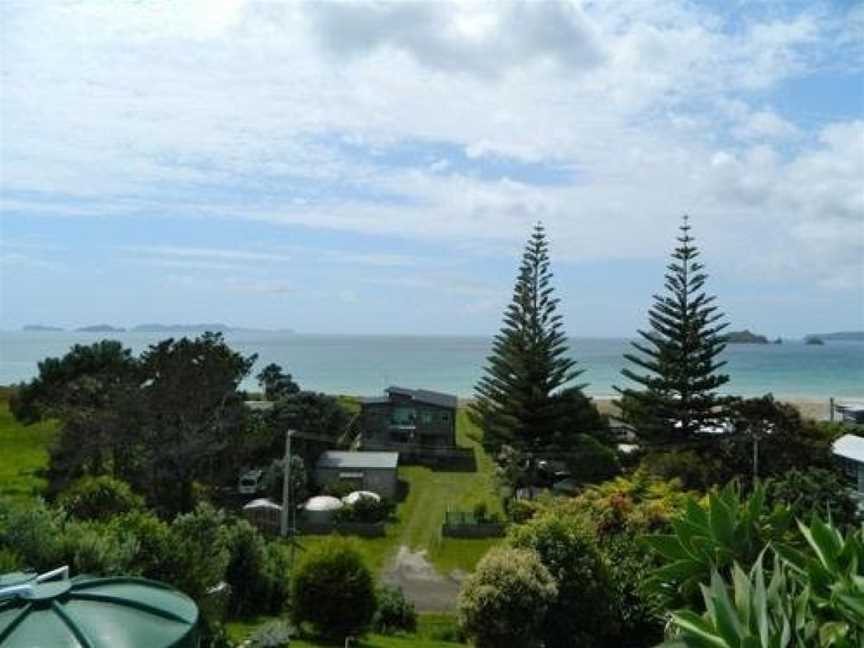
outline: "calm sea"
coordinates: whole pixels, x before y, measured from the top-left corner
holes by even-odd
[[[490,345],[490,338],[471,337],[314,335],[238,331],[225,334],[231,346],[244,354],[258,353],[259,358],[255,372],[268,363],[276,362],[292,373],[303,388],[333,393],[376,395],[389,384],[428,388],[468,396],[481,373]],[[864,343],[831,341],[822,346],[809,346],[800,342],[790,341],[780,345],[732,345],[726,349],[727,370],[732,379],[727,388],[727,392],[743,395],[759,395],[769,392],[788,398],[864,398]],[[0,384],[9,384],[28,379],[36,374],[38,361],[48,356],[61,356],[75,343],[91,343],[106,336],[102,334],[70,332],[0,332]],[[625,365],[622,355],[629,347],[625,339],[572,338],[570,351],[584,370],[582,381],[589,383],[588,392],[597,397],[613,395],[613,385],[622,385],[621,368]],[[120,340],[137,352],[168,335],[143,333],[122,333],[108,336]],[[249,380],[245,387],[255,388],[254,380]]]

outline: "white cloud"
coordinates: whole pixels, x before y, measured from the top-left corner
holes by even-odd
[[[537,218],[547,222],[560,259],[653,257],[666,250],[680,212],[692,212],[700,235],[735,268],[743,256],[774,268],[774,258],[795,259],[795,270],[839,286],[853,273],[861,244],[855,228],[862,220],[860,123],[847,121],[808,129],[747,93],[844,59],[834,46],[855,48],[854,39],[837,40],[839,19],[809,11],[743,17],[734,31],[709,7],[681,1],[610,3],[262,3],[242,1],[166,3],[146,0],[128,3],[3,3],[7,28],[0,53],[0,121],[4,126],[2,211],[15,213],[113,217],[153,215],[205,219],[249,219],[443,242],[474,254],[511,252]],[[573,182],[542,186],[515,175],[483,179],[435,149],[421,161],[388,160],[394,145],[444,143],[476,165],[507,159],[573,168]],[[288,261],[291,255],[269,249],[225,250],[162,247],[139,251],[137,255],[172,267],[223,268]],[[344,255],[344,264],[410,266],[409,254]],[[758,251],[740,244],[759,237]]]

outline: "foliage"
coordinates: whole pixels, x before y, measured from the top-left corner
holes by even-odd
[[[266,624],[259,628],[249,639],[249,648],[287,648],[291,643],[291,639],[295,632],[294,628],[289,624],[284,621],[278,620]]]
[[[225,579],[231,588],[231,596],[227,610],[232,616],[241,617],[257,614],[279,614],[288,598],[289,590],[288,569],[287,560],[277,544],[268,545],[258,530],[243,519],[234,523],[228,532],[227,542],[230,558],[226,566]]]
[[[725,347],[721,332],[727,325],[719,321],[724,317],[713,302],[715,298],[702,291],[707,278],[698,260],[699,252],[693,243],[686,215],[680,228],[681,232],[665,277],[666,295],[654,295],[654,304],[649,312],[650,331],[639,330],[642,341],[632,343],[636,352],[624,356],[635,367],[622,370],[623,376],[639,385],[637,389],[615,387],[623,397],[618,403],[625,420],[634,425],[645,444],[663,444],[699,441],[699,430],[718,423],[717,408],[724,402],[715,391],[730,380],[727,375],[718,372],[726,363],[716,359]]]
[[[588,487],[579,496],[565,503],[565,510],[583,514],[592,520],[601,539],[608,538],[621,533],[640,534],[668,530],[671,519],[684,508],[688,495],[680,480],[662,480],[643,470],[639,470],[630,475]]]
[[[218,480],[218,468],[223,465],[222,480],[232,482],[236,477],[236,457],[231,455],[247,412],[237,388],[253,366],[256,356],[245,357],[227,347],[220,333],[206,333],[195,339],[166,340],[150,347],[141,357],[142,372],[147,379],[141,391],[138,412],[142,425],[136,439],[140,459],[142,463],[140,474],[154,502],[162,509],[173,512],[189,511],[195,505],[193,485],[196,480],[205,480],[211,484]]]
[[[809,519],[814,513],[830,520],[839,529],[855,526],[860,521],[855,500],[851,496],[847,481],[835,471],[818,468],[808,468],[803,470],[793,469],[766,481],[766,495],[768,503],[780,503],[789,507],[793,515],[799,519]]]
[[[130,537],[136,541],[138,548],[131,568],[132,572],[151,579],[163,581],[171,581],[175,578],[176,569],[174,565],[176,561],[174,537],[170,525],[148,511],[136,510],[112,518],[108,524],[116,535]]]
[[[560,408],[560,429],[564,434],[557,440],[559,448],[563,450],[569,449],[572,444],[572,433],[577,432],[593,436],[604,442],[608,441],[609,429],[609,421],[608,416],[602,415],[597,408],[593,400],[589,397],[580,388],[570,387],[557,392],[553,397]]]
[[[602,482],[613,478],[621,473],[621,465],[614,450],[593,436],[586,434],[580,434],[575,437],[575,443],[566,459],[567,467],[575,480],[582,484]]]
[[[646,453],[639,464],[644,471],[664,480],[679,479],[685,487],[689,489],[704,491],[720,483],[725,483],[728,471],[723,462],[718,459],[715,451],[701,451],[701,449],[681,450],[670,450],[654,449]]]
[[[599,638],[607,632],[610,620],[609,581],[607,572],[593,536],[593,531],[581,517],[547,513],[511,530],[508,540],[509,546],[535,551],[557,585],[557,594],[549,605],[540,635],[547,648],[575,648],[596,646]]]
[[[342,522],[349,522],[372,523],[384,522],[392,518],[395,511],[395,505],[391,500],[385,499],[378,500],[372,497],[365,496],[359,498],[354,504],[346,504],[336,512],[336,520]]]
[[[89,476],[83,477],[71,484],[59,497],[58,502],[70,515],[81,519],[106,520],[118,515],[142,509],[144,505],[144,499],[133,492],[129,485],[121,480],[105,475],[95,477]]]
[[[730,583],[717,571],[712,572],[710,584],[702,587],[704,615],[690,609],[672,613],[672,621],[679,634],[678,641],[671,645],[699,648],[706,646],[721,648],[755,647],[761,648],[856,648],[864,644],[864,541],[861,530],[845,537],[836,529],[815,518],[809,527],[799,522],[798,529],[808,544],[802,552],[778,545],[770,578],[766,576],[761,553],[748,574],[737,563],[733,566]]]
[[[8,548],[0,547],[0,574],[5,574],[15,571],[19,571],[25,566],[21,557],[15,550]]]
[[[365,630],[371,622],[377,605],[373,577],[355,548],[343,539],[329,539],[306,554],[293,575],[292,592],[292,613],[296,624],[308,622],[319,634],[336,639],[341,639],[350,634],[356,634]]]
[[[15,506],[9,499],[1,499],[0,504],[0,547],[15,552],[20,558],[22,565],[40,571],[45,571],[60,566],[64,550],[62,529],[67,516],[62,512],[51,509],[40,499],[25,507]]]
[[[284,475],[284,459],[273,460],[265,473],[263,479],[264,489],[268,497],[274,501],[281,502],[283,497]],[[308,473],[302,457],[295,455],[291,455],[291,485],[292,499],[297,502],[304,501],[308,496]]]
[[[221,583],[230,559],[229,537],[225,527],[226,521],[225,515],[208,504],[200,504],[191,512],[179,515],[171,523],[172,550],[170,567],[171,575],[170,582],[197,601],[204,599],[208,590]]]
[[[466,634],[473,638],[478,648],[496,648],[503,646],[518,648],[535,645],[542,631],[547,612],[554,603],[558,593],[554,578],[535,552],[527,549],[497,548],[490,550],[478,564],[475,572],[464,581],[457,603],[461,625]]]
[[[292,375],[284,372],[280,366],[274,363],[270,363],[255,377],[259,384],[264,389],[265,399],[274,401],[286,396],[294,394],[300,391],[298,384],[294,381]]]
[[[694,499],[688,500],[683,514],[671,521],[674,532],[643,537],[643,541],[661,556],[665,564],[656,570],[647,584],[669,607],[685,604],[693,604],[699,597],[699,585],[708,581],[713,570],[726,573],[736,561],[742,564],[753,564],[769,542],[787,539],[792,520],[791,511],[779,505],[769,508],[766,504],[765,486],[759,483],[746,500],[742,500],[740,489],[731,484],[723,489],[709,494],[705,505],[701,505]]]
[[[75,574],[91,574],[109,576],[123,575],[130,571],[138,550],[137,539],[116,533],[111,527],[99,522],[70,520],[62,527],[61,556],[60,564],[69,565]]]
[[[757,464],[756,469],[761,479],[780,476],[791,470],[813,467],[831,469],[834,465],[830,447],[838,432],[834,428],[803,418],[798,410],[791,404],[775,401],[772,394],[761,397],[734,401],[730,410],[733,427],[733,434],[723,436],[721,447],[722,464],[726,470],[726,479],[739,476],[750,482],[754,471],[753,442],[758,442]]]
[[[401,631],[406,632],[415,632],[417,628],[417,614],[413,603],[406,599],[401,589],[389,586],[382,586],[377,589],[377,609],[372,621],[372,627],[374,631],[383,634],[390,634]]]
[[[556,392],[576,378],[580,372],[575,370],[575,361],[567,356],[567,343],[560,315],[556,313],[558,301],[553,295],[548,247],[543,227],[538,222],[526,247],[514,290],[512,302],[505,312],[502,329],[495,337],[484,375],[475,387],[476,398],[472,413],[474,420],[483,431],[483,443],[491,450],[497,452],[505,443],[523,451],[534,450],[551,444],[566,445],[569,434],[579,431],[566,428],[567,417],[572,415],[572,400],[556,396]]]

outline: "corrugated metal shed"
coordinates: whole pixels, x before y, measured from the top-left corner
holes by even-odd
[[[399,452],[375,452],[371,451],[363,452],[327,451],[320,456],[317,463],[317,468],[354,469],[394,469],[398,466]]]
[[[836,440],[833,445],[833,455],[864,464],[864,437],[860,437],[856,435],[848,434]]]

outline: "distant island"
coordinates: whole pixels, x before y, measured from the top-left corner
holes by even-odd
[[[769,340],[766,336],[755,334],[746,329],[741,331],[734,331],[729,333],[724,336],[725,342],[733,344],[769,344]]]
[[[198,331],[210,331],[215,332],[232,330],[232,328],[222,323],[204,323],[172,324],[146,323],[135,326],[131,330],[137,332],[149,332],[164,333],[175,332]]]
[[[805,339],[805,344],[810,345],[824,345],[825,343],[821,337],[817,336],[807,336]]]
[[[824,340],[853,341],[859,341],[864,342],[864,331],[847,331],[843,332],[836,332],[824,334],[809,334],[805,336],[805,340],[813,338]]]
[[[122,328],[114,327],[110,325],[104,324],[95,325],[82,327],[75,329],[76,332],[85,332],[108,333],[114,333],[125,332],[126,329]]]
[[[57,332],[65,330],[60,327],[42,325],[34,324],[29,324],[23,326],[21,330],[29,332]]]

